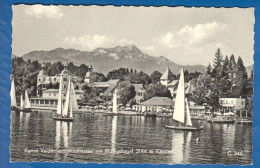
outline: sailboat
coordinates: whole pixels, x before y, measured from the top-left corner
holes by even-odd
[[[118,110],[117,105],[118,107],[117,103],[118,105],[117,100],[117,90],[116,86],[117,88],[117,84],[112,91],[113,93],[113,98],[112,102],[113,100],[112,113],[108,114],[104,114],[103,116],[118,116]]]
[[[25,90],[25,98],[23,101],[23,97],[21,93],[20,102],[20,108],[21,112],[32,112],[31,106],[28,95],[27,90]]]
[[[11,85],[11,90],[10,94],[11,100],[11,110],[17,111],[18,110],[17,105],[16,98],[15,87],[14,80],[13,78]]]
[[[24,104],[23,95],[21,93],[20,100],[20,110],[22,111],[24,108]]]
[[[173,126],[165,125],[166,129],[167,128],[178,130],[185,130],[190,131],[195,130],[199,130],[203,129],[203,126],[198,128],[192,126],[191,118],[187,98],[185,98],[185,89],[184,76],[184,72],[183,68],[182,68],[179,80],[176,97],[174,109],[174,112],[172,118],[175,122],[176,120],[178,124],[178,126]],[[185,109],[185,103],[186,105],[186,112]]]
[[[58,100],[57,111],[54,117],[52,118],[55,120],[72,121],[74,120],[72,112],[72,108],[71,91],[71,81],[69,78],[69,82],[66,95],[65,105],[63,107],[62,98],[62,78],[61,76],[60,81],[59,89]]]

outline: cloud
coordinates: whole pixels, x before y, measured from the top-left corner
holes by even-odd
[[[114,47],[120,45],[118,46],[123,46],[131,44],[135,43],[134,42],[126,39],[121,39],[117,40],[109,36],[101,35],[97,34],[92,36],[89,35],[85,35],[78,37],[73,36],[64,38],[63,41],[63,43],[70,45],[74,45],[74,47],[81,49],[93,50],[100,47]]]
[[[47,6],[36,4],[38,5],[27,6],[29,7],[25,8],[25,13],[30,16],[36,17],[38,19],[42,18],[53,19],[61,19],[64,15],[64,14],[58,6],[52,6],[54,5]]]
[[[182,46],[195,46],[205,44],[216,38],[218,34],[219,33],[227,28],[227,25],[220,23],[213,21],[215,22],[211,22],[203,24],[198,24],[192,27],[192,26],[187,25],[175,32],[168,32],[162,36],[159,39],[162,44],[169,48],[174,48]]]

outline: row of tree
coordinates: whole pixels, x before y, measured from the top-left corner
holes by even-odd
[[[32,61],[30,60],[26,61],[21,57],[15,57],[12,61],[12,78],[14,78],[17,91],[17,95],[19,95],[27,89],[30,96],[36,96],[37,90],[37,76],[41,68],[41,64],[37,61]],[[111,79],[119,79],[122,81],[127,81],[133,84],[142,84],[146,86],[153,87],[153,85],[158,84],[162,75],[159,71],[155,71],[150,75],[149,75],[142,71],[139,72],[135,69],[124,68],[120,68],[115,70],[110,71],[106,76],[102,73],[94,72],[95,81],[107,81]],[[80,77],[83,80],[80,82],[84,82],[84,78],[86,74],[90,69],[90,67],[84,64],[77,66],[70,62],[68,65],[68,70],[73,74]],[[45,73],[49,76],[53,76],[61,73],[65,66],[60,62],[53,63],[47,62],[45,64]],[[197,72],[191,73],[185,71],[186,76],[188,81],[189,80],[201,74]],[[58,87],[57,83],[55,84],[50,83],[46,88],[56,88]],[[178,79],[178,75],[174,75],[174,79],[177,80]],[[151,96],[146,96],[149,97]]]
[[[248,77],[242,58],[238,56],[237,62],[234,55],[229,56],[231,57],[226,56],[224,59],[220,49],[218,49],[215,54],[215,56],[212,67],[210,63],[207,69],[207,75],[200,75],[198,78],[194,78],[191,82],[193,86],[194,90],[190,98],[190,99],[198,104],[208,103],[210,105],[215,109],[219,109],[219,97],[230,97],[237,98],[241,97],[246,98],[247,102],[247,107],[248,111],[252,111],[253,82],[253,70]]]

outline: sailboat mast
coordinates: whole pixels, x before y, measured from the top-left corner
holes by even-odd
[[[113,97],[113,113],[116,114],[117,114],[117,90],[115,87]]]
[[[69,117],[72,118],[72,96],[70,96],[69,105],[70,109],[70,113]],[[73,84],[73,82],[69,81],[71,82],[71,86],[74,87]],[[70,89],[70,95],[71,93],[71,87]]]
[[[57,110],[57,114],[62,115],[62,109],[63,111],[62,105],[63,107],[62,103],[63,105],[62,94],[62,79],[63,81],[62,76],[60,76],[60,80],[59,89],[58,97]]]
[[[20,108],[23,109],[24,105],[22,93],[21,92],[20,101]]]

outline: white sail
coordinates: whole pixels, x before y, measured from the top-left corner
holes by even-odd
[[[24,102],[22,94],[21,93],[20,102],[20,109],[23,109],[24,107]]]
[[[69,117],[72,118],[73,117],[72,112],[72,99],[70,99],[69,104],[70,110]]]
[[[192,126],[191,118],[189,108],[188,102],[186,97],[185,101],[186,103],[186,114],[187,114],[186,118],[187,116],[186,121],[188,123],[185,123],[189,126]]]
[[[184,73],[182,68],[181,72],[178,85],[176,97],[175,102],[173,117],[173,119],[182,123],[184,123],[185,105],[185,94],[184,77]]]
[[[70,101],[70,95],[71,83],[69,78],[69,82],[66,95],[65,105],[63,110],[62,115],[66,117],[68,116],[69,107]]]
[[[11,90],[10,94],[11,98],[11,107],[16,107],[17,105],[16,100],[15,87],[14,80],[12,80],[11,86]]]
[[[27,90],[25,90],[25,99],[24,108],[31,108],[31,106],[28,95]]]
[[[78,111],[78,107],[77,100],[74,87],[73,82],[71,82],[71,98],[72,110],[76,111],[77,109]]]
[[[117,114],[117,90],[115,87],[113,94],[113,113],[116,114]]]
[[[62,79],[63,81],[62,76],[60,76],[60,80],[59,89],[58,97],[57,110],[57,114],[61,115],[62,113],[63,106],[62,103]]]

